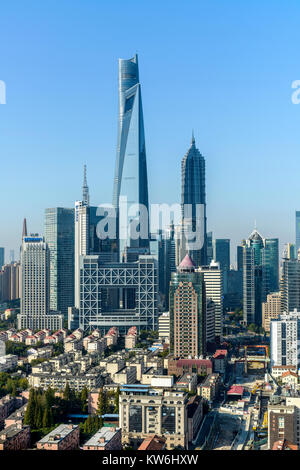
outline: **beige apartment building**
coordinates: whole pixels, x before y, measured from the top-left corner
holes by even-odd
[[[179,446],[185,450],[188,445],[188,422],[187,415],[188,395],[186,392],[137,384],[129,385],[125,385],[120,389],[119,408],[119,424],[122,430],[122,443],[137,448],[145,438],[155,435],[166,437],[166,449],[173,449]]]
[[[272,319],[277,319],[281,312],[281,294],[280,292],[276,292],[267,295],[267,301],[262,303],[262,325],[265,331],[270,332],[270,323]]]

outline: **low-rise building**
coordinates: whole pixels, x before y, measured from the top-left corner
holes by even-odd
[[[193,441],[196,437],[203,419],[203,398],[199,396],[195,395],[189,399],[187,407],[188,425],[188,438],[189,442]]]
[[[30,431],[30,426],[23,426],[20,422],[7,427],[0,432],[0,450],[5,450],[12,451],[23,450],[27,449],[30,445],[30,438],[31,440]]]
[[[166,448],[166,439],[163,437],[155,435],[145,438],[137,450],[141,451],[143,450],[150,451],[154,451],[165,450]]]
[[[119,422],[122,429],[122,443],[138,448],[144,439],[154,435],[166,437],[166,449],[172,449],[179,447],[186,449],[188,445],[188,427],[187,414],[188,394],[182,391],[175,390],[171,388],[166,389],[137,384],[125,385],[120,388],[119,407]]]
[[[5,419],[5,428],[11,426],[11,425],[15,425],[20,423],[23,425],[24,418],[25,412],[27,408],[27,403],[25,404],[16,410]]]
[[[220,374],[216,373],[212,373],[214,374],[209,374],[204,381],[198,387],[198,394],[210,402],[212,402],[215,398],[218,395],[221,383],[221,379]]]
[[[101,451],[108,450],[113,451],[118,450],[122,450],[121,433],[121,429],[112,427],[103,427],[97,431],[97,433],[92,436],[83,446],[83,450],[97,450]]]
[[[125,349],[129,349],[127,350],[133,349],[135,348],[137,340],[137,330],[136,326],[132,326],[128,331],[126,335],[125,336]]]
[[[116,345],[118,340],[119,334],[119,330],[115,327],[111,327],[105,336],[107,342],[107,346]]]
[[[296,373],[297,373],[297,367],[293,365],[289,365],[283,366],[285,365],[282,365],[278,366],[273,366],[272,369],[272,375],[275,379],[280,378],[281,378],[282,374],[289,371]]]
[[[18,356],[10,354],[9,355],[1,356],[0,359],[0,372],[4,372],[14,368],[17,366],[18,362]]]
[[[289,371],[282,373],[281,379],[282,383],[289,386],[291,388],[296,389],[298,384],[298,374],[294,372],[290,371]]]
[[[42,450],[76,450],[79,446],[79,438],[80,434],[78,425],[68,424],[61,424],[47,435],[37,442],[37,449]]]
[[[137,378],[136,375],[136,368],[132,367],[126,367],[126,366],[113,375],[113,382],[117,384],[132,384],[136,383]]]
[[[188,390],[190,392],[195,392],[197,388],[197,382],[198,380],[196,372],[191,374],[187,373],[183,375],[176,381],[176,388],[180,388]]]
[[[228,360],[228,351],[225,349],[217,349],[214,355],[213,356],[213,362],[214,372],[217,372],[223,374],[225,373]]]
[[[167,361],[168,373],[170,375],[181,376],[186,373],[197,373],[198,375],[207,376],[213,372],[213,365],[211,360],[207,359],[181,359],[172,357],[168,357]]]
[[[0,428],[3,427],[6,418],[15,410],[19,408],[23,405],[23,397],[14,397],[10,395],[6,395],[0,399]]]

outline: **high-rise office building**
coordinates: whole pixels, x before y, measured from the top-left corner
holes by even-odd
[[[206,304],[205,287],[203,274],[199,272],[195,272],[195,264],[187,254],[178,267],[176,273],[172,273],[169,295],[170,295],[170,351],[174,356],[183,358],[191,356],[196,357],[206,354]]]
[[[280,281],[281,303],[281,313],[292,311],[296,309],[300,311],[300,260],[298,256],[298,259],[282,259],[282,273]]]
[[[5,248],[1,247],[0,248],[0,269],[4,266],[5,262]]]
[[[157,260],[151,255],[141,255],[136,262],[127,263],[113,262],[103,262],[100,255],[80,256],[80,294],[79,325],[83,330],[88,331],[97,328],[105,334],[113,325],[118,328],[121,334],[125,334],[131,326],[136,326],[138,331],[145,330],[157,330],[158,324],[158,287]]]
[[[213,242],[213,257],[214,261],[219,262],[222,270],[229,270],[230,266],[230,239],[214,239]]]
[[[244,321],[248,324],[253,323],[257,325],[262,325],[262,303],[266,301],[267,294],[278,291],[279,264],[278,243],[278,239],[264,239],[256,229],[255,229],[244,243],[243,250],[243,305]]]
[[[265,287],[266,293],[277,292],[279,288],[279,239],[269,238],[264,240],[264,248],[262,251],[262,256],[261,261],[264,268],[265,274],[265,281],[266,285]]]
[[[172,272],[176,272],[175,234],[173,222],[169,228],[158,233],[151,237],[150,244],[150,253],[157,259],[158,265],[159,290],[161,305],[167,311],[169,307],[169,289]]]
[[[14,250],[10,250],[9,262],[11,263],[11,264],[15,262],[15,257]]]
[[[224,294],[227,294],[228,290],[228,272],[230,268],[230,239],[213,239],[213,257],[214,261],[219,262],[221,268],[223,272],[223,286]]]
[[[132,59],[127,60],[119,59],[119,118],[117,152],[114,184],[113,205],[117,211],[119,254],[120,261],[135,261],[139,255],[149,253],[149,220],[148,187],[145,141],[141,89],[139,78],[138,58],[136,54]],[[141,237],[134,237],[133,231],[140,232]]]
[[[214,302],[215,310],[215,336],[220,339],[222,338],[223,330],[223,277],[223,271],[220,267],[220,263],[212,261],[209,266],[202,266],[197,269],[197,272],[200,272],[203,276],[204,281],[205,285],[206,299],[210,299]]]
[[[211,231],[209,232],[207,232],[207,264],[211,264],[210,263],[213,259],[213,232]]]
[[[74,282],[75,302],[74,300],[75,307],[79,309],[80,303],[80,257],[82,256],[98,254],[103,262],[107,262],[111,261],[116,262],[118,258],[117,249],[117,244],[115,239],[101,239],[98,235],[97,227],[99,222],[103,219],[104,215],[98,215],[98,207],[85,205],[82,201],[75,201],[75,228],[74,239],[75,243],[74,264]]]
[[[50,310],[59,311],[66,316],[69,307],[74,305],[74,209],[64,208],[49,208],[45,210],[45,239],[50,251]]]
[[[190,148],[182,160],[181,165],[181,179],[182,183],[181,192],[182,220],[181,241],[180,254],[182,259],[187,252],[191,256],[196,266],[207,265],[207,242],[206,201],[205,178],[205,160],[195,145],[195,140],[193,134]],[[201,245],[196,247],[189,243],[186,234],[187,232],[194,233],[200,238],[195,245]]]
[[[294,311],[290,311],[285,314],[280,315],[278,319],[271,320],[270,336],[271,356],[271,366],[295,366],[297,371],[300,367],[300,312],[295,309]]]
[[[21,296],[20,313],[18,316],[18,328],[29,328],[36,329],[40,328],[59,329],[63,328],[63,315],[59,314],[50,314],[50,256],[49,249],[43,238],[35,234],[28,237],[23,237],[21,255]]]
[[[296,256],[300,246],[300,211],[296,211],[295,216],[296,216],[295,220],[296,224],[295,223],[296,229]]]
[[[3,266],[2,271],[0,271],[0,300],[4,301],[8,301],[15,300],[20,298],[20,263],[12,263]]]
[[[237,270],[239,271],[243,271],[243,245],[239,245],[238,247],[237,245]]]
[[[87,169],[85,164],[84,167],[84,174],[82,190],[83,200],[84,205],[88,206],[90,205],[89,188],[87,182]]]
[[[296,248],[295,244],[289,243],[288,243],[285,245],[283,257],[285,259],[297,259],[297,255]]]

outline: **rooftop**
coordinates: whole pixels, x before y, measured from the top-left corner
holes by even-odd
[[[71,433],[75,429],[79,427],[77,425],[67,424],[61,424],[56,428],[41,439],[38,443],[59,442],[63,440],[67,435]]]
[[[92,436],[84,445],[87,446],[94,446],[103,447],[115,436],[117,432],[119,432],[120,428],[108,427],[103,427],[97,431],[97,433]]]

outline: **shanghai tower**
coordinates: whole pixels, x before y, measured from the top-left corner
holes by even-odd
[[[119,118],[116,162],[114,184],[113,203],[117,216],[117,229],[120,261],[135,261],[140,254],[145,254],[149,252],[149,225],[148,188],[146,158],[144,126],[141,93],[141,86],[139,80],[138,58],[136,54],[133,58],[127,60],[119,59]]]

